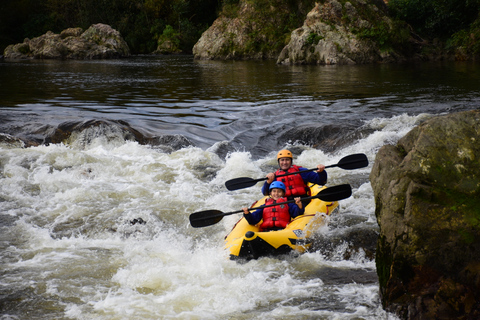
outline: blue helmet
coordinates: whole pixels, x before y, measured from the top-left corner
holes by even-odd
[[[285,183],[283,183],[279,181],[275,181],[270,184],[269,191],[270,191],[275,188],[281,189],[285,192],[286,192],[286,188],[284,184]]]

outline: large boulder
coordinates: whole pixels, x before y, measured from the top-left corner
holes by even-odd
[[[378,62],[398,62],[411,58],[418,50],[422,42],[420,38],[413,35],[407,25],[403,22],[393,20],[388,16],[386,4],[381,0],[322,0],[314,4],[308,1],[253,1],[240,0],[233,10],[224,10],[208,30],[204,32],[193,48],[195,59],[276,59],[278,64],[358,64]],[[302,22],[303,26],[295,30]],[[233,6],[224,6],[225,9]]]
[[[296,20],[298,16],[310,9],[305,9],[301,1],[290,1],[286,2],[281,0],[265,1],[257,1],[239,0],[237,5],[225,5],[223,10],[213,24],[202,35],[193,48],[193,54],[196,59],[234,60],[245,59],[276,59],[286,43],[285,39],[289,33],[291,20]]]
[[[395,23],[387,14],[387,9],[384,1],[360,0],[326,0],[317,3],[315,7],[309,12],[303,25],[292,32],[290,42],[284,47],[277,60],[278,64],[318,64],[322,65],[343,64],[362,64],[378,62],[398,62],[407,59],[404,55],[394,47],[403,48],[411,47],[412,40],[410,33],[405,24]]]
[[[382,302],[386,310],[397,313],[402,319],[480,319],[480,110],[476,110],[431,118],[415,128],[399,141],[397,145],[386,145],[379,150],[369,177],[375,195],[376,211],[380,232],[376,255],[376,262]]]
[[[43,35],[32,39],[25,39],[23,43],[8,46],[4,53],[5,59],[27,59],[31,58],[40,59],[98,59],[119,58],[129,56],[130,52],[128,45],[123,39],[119,32],[107,25],[103,24],[95,24],[84,32],[81,28],[70,28],[63,31],[58,35],[50,31]]]

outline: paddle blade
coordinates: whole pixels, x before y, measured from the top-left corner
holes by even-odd
[[[347,198],[351,196],[352,194],[351,186],[348,184],[342,184],[344,185],[339,185],[326,188],[321,191],[315,196],[313,197],[316,197],[323,201],[330,202],[338,201]]]
[[[225,182],[225,184],[226,188],[230,191],[242,189],[250,187],[255,185],[258,181],[247,177],[239,177],[241,178],[236,178]]]
[[[361,153],[359,154],[353,154],[345,157],[340,160],[337,165],[339,167],[346,170],[351,170],[360,168],[367,167],[369,163],[366,155]]]
[[[216,210],[205,210],[207,211],[202,211],[194,213],[192,213],[189,217],[190,223],[192,227],[196,228],[208,226],[215,224],[222,220],[224,214],[222,211]]]

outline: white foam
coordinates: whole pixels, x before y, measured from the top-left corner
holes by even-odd
[[[132,142],[120,144],[103,142],[80,148],[60,144],[2,151],[3,168],[0,189],[0,208],[7,214],[18,219],[15,225],[9,229],[9,236],[16,241],[8,252],[12,260],[6,266],[20,275],[3,278],[1,283],[9,286],[20,281],[19,287],[42,287],[59,301],[66,301],[65,316],[81,319],[169,318],[216,319],[247,317],[254,319],[277,317],[378,318],[387,316],[380,307],[377,285],[349,283],[328,284],[310,272],[320,267],[326,268],[374,271],[375,265],[361,250],[345,261],[346,244],[337,245],[335,254],[328,258],[320,252],[307,253],[296,259],[280,259],[264,258],[244,264],[229,261],[227,252],[223,250],[223,238],[242,214],[229,215],[216,225],[195,229],[189,225],[188,216],[193,212],[210,209],[226,212],[238,210],[260,198],[261,182],[250,188],[234,191],[225,190],[224,181],[239,177],[263,178],[266,173],[263,168],[275,162],[275,152],[255,161],[248,151],[232,152],[224,161],[211,151],[193,147],[184,148],[169,154]],[[358,227],[375,228],[374,201],[368,175],[377,150],[386,143],[394,143],[426,116],[401,116],[389,119],[374,119],[364,125],[376,130],[353,145],[331,154],[307,146],[294,162],[310,169],[321,163],[327,165],[337,163],[342,157],[354,153],[366,153],[371,163],[369,167],[351,171],[334,168],[328,169],[329,185],[354,182],[353,196],[341,201],[341,210],[338,217],[331,217],[334,227],[328,226],[321,230],[328,236],[349,229],[350,225],[342,225],[341,214],[358,217]],[[316,309],[315,303],[328,305],[340,303],[341,309]],[[146,224],[131,222],[140,217]]]

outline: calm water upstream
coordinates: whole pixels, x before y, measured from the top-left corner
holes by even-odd
[[[16,144],[0,143],[0,319],[382,319],[396,319],[381,308],[374,258],[377,232],[373,195],[368,178],[376,153],[381,146],[394,143],[422,121],[435,115],[480,108],[480,64],[444,62],[401,65],[337,66],[277,66],[273,61],[194,61],[191,56],[145,57],[105,61],[32,61],[0,62],[0,136],[9,135],[40,144],[60,129],[94,120],[104,121],[66,137],[63,143],[47,143],[23,148]],[[240,176],[259,178],[274,169],[276,151],[286,146],[294,151],[297,164],[311,168],[318,163],[335,164],[345,155],[364,152],[370,160],[370,167],[349,171],[333,168],[328,170],[330,185],[351,183],[354,196],[341,202],[341,209],[315,237],[314,250],[298,257],[263,258],[242,264],[229,260],[222,241],[240,216],[231,214],[215,225],[195,230],[188,224],[190,213],[208,209],[234,211],[260,198],[260,184],[248,189],[227,192],[224,182]],[[117,123],[149,141],[162,141],[163,145],[126,140]],[[146,224],[131,223],[140,217]]]

